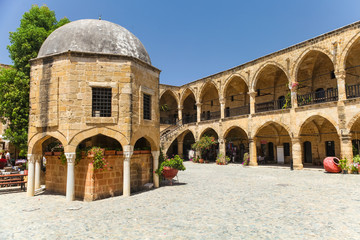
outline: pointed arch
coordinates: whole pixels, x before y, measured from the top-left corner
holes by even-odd
[[[234,125],[228,128],[227,129],[224,133],[223,135],[223,139],[227,139],[226,138],[230,131],[234,129],[238,129],[242,131],[247,137],[248,138],[249,138],[248,134],[244,129],[237,125]]]
[[[346,61],[350,52],[351,52],[351,48],[355,45],[354,44],[360,40],[360,32],[358,32],[347,42],[345,46],[342,50],[339,61],[338,68],[337,70],[342,70],[346,68]]]
[[[267,61],[259,67],[255,73],[250,85],[251,86],[251,90],[254,91],[256,90],[256,86],[258,81],[259,76],[260,76],[264,69],[268,68],[270,66],[274,66],[278,68],[284,72],[284,73],[288,80],[289,78],[288,74],[286,70],[282,65],[277,62],[273,61]]]
[[[180,102],[179,102],[182,107],[183,105],[185,100],[190,94],[194,94],[193,95],[196,101],[196,97],[195,92],[191,87],[186,87],[186,89],[185,87],[181,93],[180,98]]]
[[[317,113],[310,116],[301,123],[298,128],[296,132],[296,137],[299,137],[304,126],[312,121],[317,118],[319,118],[319,117],[324,119],[331,123],[333,127],[334,127],[336,131],[338,136],[342,135],[341,134],[339,131],[338,125],[336,121],[332,118],[321,113]]]
[[[128,145],[129,143],[128,139],[122,133],[112,129],[105,127],[97,128],[99,127],[93,127],[95,128],[88,129],[80,132],[73,136],[70,140],[68,144],[69,145],[65,147],[65,151],[71,152],[75,152],[76,149],[79,144],[84,140],[91,137],[101,134],[108,137],[112,138],[116,140],[123,146]]]
[[[179,100],[177,94],[171,89],[165,89],[160,95],[159,99],[161,99],[164,95],[164,94],[168,93],[172,96],[173,96],[176,101],[178,107],[179,105]]]
[[[29,139],[28,146],[28,153],[31,154],[35,153],[39,148],[38,148],[43,142],[51,137],[58,139],[63,145],[64,146],[68,145],[68,142],[66,138],[61,132],[57,131],[55,132],[50,132],[38,133],[34,135]]]
[[[199,136],[200,139],[207,131],[212,131],[216,133],[217,137],[218,138],[219,138],[219,134],[215,129],[211,127],[207,127],[207,128],[203,130]]]
[[[333,57],[330,51],[324,48],[319,47],[315,46],[311,46],[303,51],[296,59],[293,64],[292,70],[291,73],[291,77],[292,75],[296,82],[298,80],[297,75],[299,68],[301,65],[304,59],[306,59],[306,56],[310,53],[314,51],[316,51],[326,55],[329,59],[333,65],[333,66],[335,69],[334,64],[332,60],[332,56]]]
[[[248,89],[249,89],[249,87],[247,81],[245,81],[245,77],[240,74],[236,73],[237,74],[233,74],[226,79],[225,82],[222,92],[222,96],[225,97],[226,95],[226,91],[229,85],[233,80],[237,78],[243,81]]]
[[[200,102],[203,97],[204,91],[206,91],[206,88],[211,85],[215,88],[219,97],[220,97],[220,92],[216,84],[216,82],[215,84],[212,80],[209,80],[205,81],[202,85],[200,89],[199,94],[197,101]]]
[[[276,133],[278,133],[278,129],[277,129],[273,126],[270,125],[275,125],[276,127],[276,125],[280,126],[284,129],[286,130],[290,137],[292,135],[292,131],[291,131],[290,127],[283,123],[279,122],[276,122],[271,120],[269,121],[268,121],[258,126],[256,130],[253,132],[255,133],[252,137],[252,138],[256,137],[257,134],[264,128],[268,126],[271,126],[274,130],[275,128]]]

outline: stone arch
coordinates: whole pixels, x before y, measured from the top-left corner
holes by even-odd
[[[249,138],[248,134],[244,129],[239,126],[235,125],[234,125],[230,127],[226,129],[226,130],[223,134],[222,138],[225,139],[229,132],[234,129],[237,128],[238,128],[245,133],[248,138]]]
[[[255,133],[252,137],[252,138],[256,137],[256,136],[259,132],[262,129],[267,126],[272,125],[270,124],[278,125],[285,129],[291,138],[292,136],[292,132],[290,128],[290,127],[285,124],[280,122],[270,121],[266,121],[265,123],[259,124],[255,131],[253,132]],[[276,128],[274,129],[277,131],[279,131]]]
[[[164,91],[159,99],[160,113],[160,124],[176,124],[179,118],[178,114],[179,100],[175,93],[170,89],[168,89]]]
[[[159,99],[161,99],[165,93],[169,92],[169,94],[171,94],[174,98],[176,101],[177,105],[179,105],[179,101],[180,102],[177,94],[171,89],[166,89],[160,94]]]
[[[144,138],[150,143],[151,147],[151,151],[158,151],[160,147],[159,146],[159,141],[156,141],[153,137],[143,133],[143,131],[138,130],[134,135],[133,133],[132,139],[130,143],[130,145],[134,146],[137,141],[141,138],[143,137]]]
[[[336,121],[332,118],[321,113],[317,113],[310,116],[306,119],[300,124],[297,126],[299,126],[294,133],[294,137],[299,137],[302,129],[305,125],[313,120],[318,117],[324,118],[325,119],[331,123],[333,125],[337,132],[338,136],[342,135],[341,134],[339,131],[338,125]]]
[[[360,113],[358,113],[354,115],[348,123],[347,126],[346,130],[350,131],[353,127],[356,122],[360,119]]]
[[[68,144],[68,142],[65,136],[60,132],[56,131],[57,132],[52,132],[38,133],[33,136],[29,139],[28,146],[28,153],[31,154],[39,153],[39,148],[44,141],[51,137],[53,137],[59,140],[63,145],[63,146],[67,146]]]
[[[293,64],[292,70],[291,72],[291,76],[293,76],[294,81],[297,81],[297,75],[299,68],[304,60],[308,54],[314,51],[317,51],[326,55],[329,59],[335,68],[335,65],[332,59],[333,56],[330,51],[327,50],[327,49],[315,46],[311,46],[303,51],[296,59]]]
[[[231,162],[243,162],[243,157],[245,153],[249,152],[249,139],[248,134],[244,129],[239,126],[235,125],[234,125],[230,127],[224,132],[223,137],[225,144],[225,153],[227,157],[229,157]]]
[[[337,70],[341,70],[346,68],[346,60],[355,42],[357,42],[360,38],[360,32],[358,32],[347,42],[341,53],[339,61],[338,68]]]
[[[233,82],[234,78],[238,78],[242,80],[244,82],[248,89],[249,89],[249,85],[248,85],[247,81],[245,81],[246,78],[240,74],[236,73],[237,74],[233,74],[226,79],[225,82],[223,89],[221,93],[224,98],[226,95],[226,91],[228,87],[232,80]]]
[[[273,66],[277,67],[284,72],[284,73],[288,80],[289,78],[289,77],[288,73],[282,65],[274,61],[267,61],[258,68],[254,75],[250,85],[252,91],[255,91],[256,86],[259,76],[262,72],[265,69],[269,66],[273,65]]]
[[[204,134],[205,133],[210,130],[212,130],[216,133],[218,138],[220,137],[219,132],[218,134],[218,130],[217,132],[214,128],[210,127],[208,127],[204,129],[199,136],[199,140]]]
[[[65,146],[65,151],[68,152],[75,152],[76,149],[79,144],[85,139],[101,134],[105,136],[113,138],[119,142],[122,146],[128,145],[129,143],[128,139],[121,133],[112,129],[106,127],[102,127],[100,128],[94,127],[94,128],[82,131],[73,136],[66,147]]]
[[[194,91],[191,87],[187,87],[185,88],[184,88],[180,95],[180,99],[179,102],[181,106],[183,105],[185,100],[188,96],[188,95],[192,93],[194,95],[195,101],[196,99],[196,95]],[[185,96],[185,95],[187,92],[191,92],[190,93]]]
[[[218,87],[215,82],[211,80],[208,80],[204,82],[200,88],[200,90],[198,94],[197,101],[198,102],[200,102],[203,96],[204,92],[205,89],[206,91],[206,87],[210,85],[213,85],[215,88],[220,99],[220,93],[221,93]]]

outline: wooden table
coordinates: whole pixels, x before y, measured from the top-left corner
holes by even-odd
[[[10,174],[6,175],[0,175],[0,187],[4,187],[14,185],[19,185],[21,186],[21,190],[26,190],[25,186],[26,185],[24,184],[28,182],[23,178],[28,175],[26,174]]]

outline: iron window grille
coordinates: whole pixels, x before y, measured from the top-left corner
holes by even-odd
[[[143,96],[143,118],[149,120],[151,120],[151,95],[145,94]]]
[[[92,88],[92,117],[111,117],[111,107],[112,93],[112,89],[110,88]]]

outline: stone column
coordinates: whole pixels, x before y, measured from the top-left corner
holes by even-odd
[[[353,156],[352,141],[351,135],[350,134],[348,135],[342,135],[341,138],[341,144],[340,142],[341,152],[340,157],[343,158],[345,158],[346,157],[349,163],[352,163]]]
[[[256,166],[258,165],[257,160],[257,155],[256,142],[256,138],[252,139],[249,138],[249,150],[250,160],[249,165],[252,166]]]
[[[197,109],[197,122],[200,122],[201,120],[201,109],[202,103],[196,103]]]
[[[250,114],[255,114],[255,98],[257,93],[255,92],[248,92],[248,93],[250,96]]]
[[[335,73],[337,82],[338,90],[338,101],[341,101],[346,100],[346,84],[345,86],[346,80],[346,71],[344,70],[340,71],[338,71]]]
[[[183,124],[182,119],[182,114],[183,106],[179,105],[178,108],[178,114],[179,124],[182,125]]]
[[[299,138],[293,138],[292,141],[292,151],[293,167],[294,169],[299,170],[303,169],[302,158],[301,142]]]
[[[224,160],[225,162],[226,152],[226,145],[224,139],[220,138],[218,139],[219,145],[219,155],[221,154],[223,162]]]
[[[34,162],[35,164],[34,154],[29,154],[27,155],[28,163],[28,173],[27,190],[27,196],[34,196],[35,190],[34,180],[35,174],[35,169]]]
[[[76,153],[65,153],[65,156],[67,160],[67,176],[66,195],[66,200],[69,201],[74,201],[75,199],[75,163]]]
[[[159,187],[159,177],[154,171],[158,169],[159,167],[159,159],[160,151],[152,151],[153,161],[153,179],[154,187],[157,188]]]
[[[40,156],[34,156],[35,164],[35,190],[40,188],[41,186],[40,182],[41,170],[41,161]]]
[[[183,142],[182,141],[178,141],[178,154],[182,159],[183,157]]]
[[[221,119],[224,119],[225,117],[225,100],[226,99],[222,98],[220,100],[219,98],[220,106],[220,113]]]
[[[134,146],[130,145],[125,145],[124,148],[123,155],[124,153],[123,172],[123,196],[127,197],[130,196],[131,188],[130,184],[131,180],[130,163],[131,157],[133,153]]]

